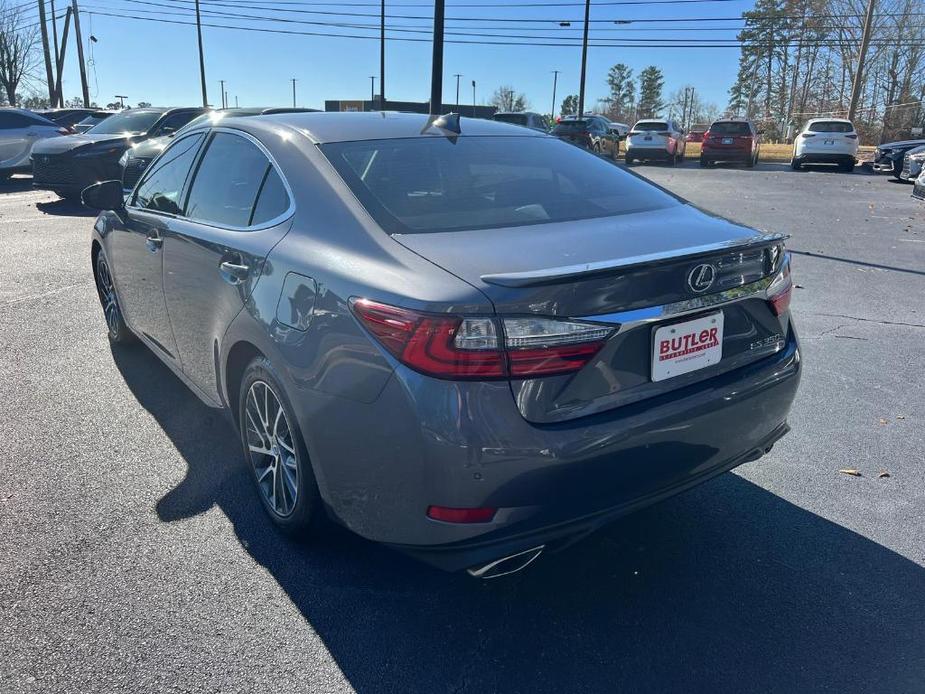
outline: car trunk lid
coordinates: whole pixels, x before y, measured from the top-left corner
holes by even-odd
[[[563,421],[651,397],[757,359],[782,346],[783,327],[758,290],[765,288],[776,265],[782,237],[764,234],[706,214],[687,204],[665,209],[587,220],[495,229],[392,235],[398,242],[485,292],[501,316],[543,316],[612,324],[614,331],[596,356],[577,373],[511,380],[512,392],[523,417],[537,423]],[[721,309],[724,319],[722,362],[699,370],[654,382],[651,355],[653,327],[679,312],[703,309],[697,315],[715,315],[717,299],[727,303],[742,299]],[[697,275],[697,269],[708,265],[710,277]]]

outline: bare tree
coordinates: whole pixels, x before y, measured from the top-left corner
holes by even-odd
[[[12,6],[8,0],[0,0],[0,86],[4,90],[6,99],[11,106],[17,105],[18,93],[20,86],[36,79],[37,68],[39,64],[40,52],[38,48],[38,28],[23,12],[22,4]]]
[[[521,93],[517,93],[513,87],[508,85],[501,85],[494,93],[491,99],[490,104],[496,107],[499,111],[506,112],[517,112],[524,111],[530,108],[530,104],[525,95]]]

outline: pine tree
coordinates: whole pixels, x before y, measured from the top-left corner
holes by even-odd
[[[651,118],[657,116],[665,107],[662,95],[664,80],[661,70],[655,66],[647,66],[639,75],[639,93],[638,118]]]
[[[632,69],[624,64],[620,63],[611,67],[608,73],[607,82],[610,89],[610,94],[609,98],[610,106],[609,114],[611,118],[620,121],[632,120],[635,98],[635,86]]]
[[[576,114],[578,109],[578,95],[569,95],[562,101],[560,112],[562,116],[572,115]]]

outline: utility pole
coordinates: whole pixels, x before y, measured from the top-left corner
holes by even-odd
[[[55,96],[54,79],[52,68],[51,56],[48,38],[44,0],[38,0],[39,20],[46,72],[47,83],[49,98],[49,104],[52,108],[55,105],[54,100]]]
[[[442,82],[445,11],[445,0],[435,0],[434,7],[434,14],[432,62],[432,77],[430,107],[430,116],[439,115],[442,110]]]
[[[293,108],[297,107],[296,106],[296,78],[291,78],[292,86]]]
[[[79,20],[79,10],[77,0],[72,0],[72,6],[74,18],[75,33],[77,45],[83,99],[84,107],[89,108],[90,103],[85,63],[84,59],[83,46]]]
[[[385,110],[385,0],[381,0],[380,35],[380,101],[379,105],[380,111]]]
[[[56,64],[55,93],[55,98],[54,103],[58,105],[63,105],[62,90],[61,82],[68,37],[70,22],[72,14],[72,8],[67,8],[62,36],[61,49]]]
[[[202,37],[200,10],[200,5],[199,0],[195,0],[195,9],[198,45],[201,88],[203,107],[208,107],[208,102],[206,81],[204,65],[204,57]]]
[[[552,97],[552,103],[551,116],[555,121],[556,102],[557,80],[558,75],[560,71],[558,70],[553,70],[554,78]]]
[[[848,120],[853,121],[855,116],[863,82],[863,75],[864,65],[871,35],[875,5],[875,0],[868,0],[861,45],[858,58],[851,95],[848,114]]]
[[[235,108],[238,108],[239,106],[238,101],[238,97],[239,96],[235,95]]]
[[[374,86],[376,77],[371,75],[369,78],[371,80],[370,103],[370,110],[375,110],[375,90]]]
[[[580,82],[578,113],[578,118],[582,118],[584,111],[585,89],[587,56],[590,7],[591,0],[585,0],[585,7],[583,35]]]
[[[454,77],[456,77],[456,97],[455,104],[458,111],[459,105],[459,100],[460,82],[461,74],[454,74]]]
[[[687,109],[688,97],[690,89],[689,87],[685,87],[684,98],[682,110],[681,123],[681,127],[684,128],[687,115]]]
[[[50,0],[52,31],[52,39],[54,50],[54,64],[56,67],[59,60],[59,46],[55,5],[54,0]],[[53,108],[57,103],[52,103]]]
[[[220,89],[221,107],[226,109],[225,94],[225,80],[219,80],[220,84]]]
[[[472,87],[472,117],[475,118],[476,114],[475,108],[476,102],[476,81],[473,79],[471,83]]]

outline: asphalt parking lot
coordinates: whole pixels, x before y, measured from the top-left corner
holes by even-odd
[[[0,692],[618,692],[922,692],[925,673],[925,205],[887,177],[763,164],[752,170],[698,167],[689,162],[681,168],[638,166],[634,170],[715,213],[768,230],[791,233],[796,289],[792,307],[802,339],[805,371],[788,434],[767,457],[618,523],[562,553],[543,557],[525,573],[489,583],[443,574],[340,531],[312,544],[292,543],[276,533],[261,511],[230,424],[203,405],[143,347],[111,350],[90,272],[88,239],[94,216],[17,178],[0,191],[0,622]]]

